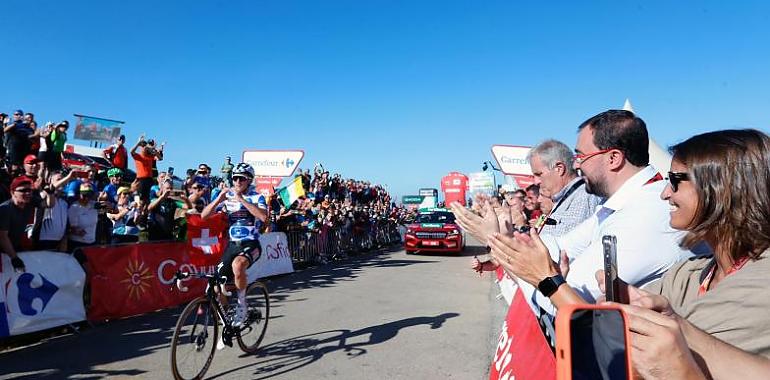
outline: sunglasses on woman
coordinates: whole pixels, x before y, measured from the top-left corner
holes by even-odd
[[[689,177],[688,173],[684,172],[673,172],[669,171],[667,179],[671,185],[673,192],[677,192],[680,182],[685,181],[689,181]]]

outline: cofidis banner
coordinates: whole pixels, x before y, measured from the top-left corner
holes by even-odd
[[[0,337],[29,333],[85,320],[85,312],[83,304],[83,292],[85,281],[85,273],[75,259],[68,254],[45,251],[30,251],[17,254],[25,262],[26,272],[16,274],[7,255],[1,255],[2,274],[0,276]]]
[[[291,273],[294,271],[290,253],[288,249],[286,233],[281,232],[267,233],[260,236],[260,241],[262,248],[262,253],[258,260],[247,270],[248,278],[249,282],[262,278],[280,274]]]

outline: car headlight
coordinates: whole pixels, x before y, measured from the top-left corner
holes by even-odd
[[[460,233],[461,232],[457,229],[453,229],[448,232],[448,235],[459,235]]]

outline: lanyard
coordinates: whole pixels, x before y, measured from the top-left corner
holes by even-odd
[[[706,276],[701,283],[699,287],[698,296],[704,296],[708,290],[716,270],[717,265],[712,265],[709,271]],[[749,257],[744,257],[733,264],[731,268],[726,271],[725,277],[726,277],[736,272],[742,268],[748,261]]]
[[[584,184],[584,180],[581,178],[570,187],[561,198],[557,204],[553,207],[547,216],[544,214],[539,217],[536,223],[535,227],[538,233],[540,233],[546,224],[551,224],[546,222],[550,219],[555,225],[557,221],[553,221],[550,217],[567,198],[579,187]]]

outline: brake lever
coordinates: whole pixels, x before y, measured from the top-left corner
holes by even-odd
[[[175,276],[176,278],[175,284],[177,289],[178,289],[182,292],[186,292],[190,289],[185,286],[182,285],[182,280],[189,276],[186,276],[179,271],[178,270]]]
[[[227,281],[227,277],[225,276],[221,276],[220,278],[225,281],[220,285],[220,290],[223,295],[227,297],[230,297],[232,294],[232,292],[227,290],[225,284]]]

